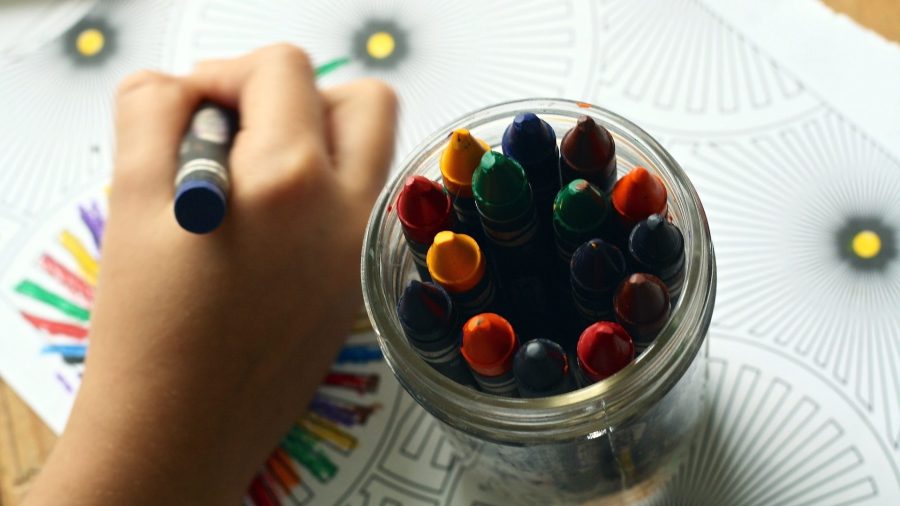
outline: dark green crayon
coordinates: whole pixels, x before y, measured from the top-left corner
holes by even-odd
[[[490,151],[484,154],[472,180],[473,192],[482,226],[491,254],[499,285],[507,300],[515,327],[527,338],[548,335],[546,327],[550,319],[549,274],[551,263],[548,257],[547,238],[540,233],[541,228],[536,214],[531,187],[522,166],[514,160],[494,151]]]

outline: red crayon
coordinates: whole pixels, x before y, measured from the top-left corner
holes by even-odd
[[[428,250],[438,232],[451,229],[453,225],[453,209],[450,197],[439,183],[422,176],[410,176],[406,180],[397,200],[397,214],[402,226],[405,239],[413,255],[416,267],[423,281],[430,281],[426,260]]]
[[[655,276],[645,273],[636,273],[625,279],[618,288],[613,300],[613,305],[617,320],[628,332],[632,336],[638,353],[646,349],[669,320],[671,309],[669,292],[664,282]]]
[[[489,393],[506,396],[517,396],[517,387],[513,369],[513,359],[518,346],[516,335],[510,323],[502,317],[493,313],[483,313],[470,318],[463,327],[463,336],[461,352],[482,390]]]
[[[634,359],[634,345],[631,337],[622,326],[613,322],[601,321],[593,324],[583,331],[578,341],[576,353],[580,373],[580,380],[584,386],[600,381],[614,374],[629,364]]]
[[[604,127],[598,124],[590,116],[580,116],[577,121],[576,125],[565,134],[560,144],[560,180],[563,187],[575,179],[584,179],[598,187],[605,193],[609,192],[616,180],[616,172],[617,168],[614,139]]]
[[[657,214],[665,218],[667,211],[667,191],[661,179],[657,176],[652,174],[643,167],[637,167],[616,182],[611,195],[612,207],[617,220],[620,235],[625,235],[639,222],[645,220],[651,215]]]

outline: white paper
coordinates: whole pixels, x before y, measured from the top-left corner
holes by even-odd
[[[709,432],[673,485],[671,501],[692,504],[900,504],[900,224],[900,124],[900,50],[812,0],[741,2],[737,0],[463,1],[445,3],[358,0],[254,3],[235,0],[202,0],[147,11],[143,17],[112,15],[124,41],[134,29],[144,35],[124,45],[119,59],[86,72],[67,65],[47,48],[0,69],[0,182],[6,207],[0,214],[0,260],[3,295],[0,307],[0,373],[56,431],[63,426],[71,399],[56,376],[60,361],[39,353],[48,336],[29,327],[18,313],[26,302],[12,287],[35,272],[41,252],[57,248],[59,230],[80,227],[76,206],[100,197],[111,154],[109,102],[116,82],[127,69],[153,65],[185,73],[200,59],[238,54],[270,42],[289,41],[307,48],[316,64],[347,56],[351,62],[320,79],[324,87],[365,75],[380,77],[397,87],[402,107],[398,160],[451,119],[487,104],[524,97],[559,96],[588,101],[627,116],[661,140],[687,170],[706,207],[718,258],[719,290],[711,335],[710,390],[715,394]],[[323,448],[341,469],[329,484],[321,484],[300,469],[305,485],[295,492],[301,504],[504,504],[456,463],[434,421],[403,392],[382,363],[357,367],[381,375],[380,389],[357,400],[383,404],[366,425],[351,429],[360,444],[350,455]],[[389,64],[374,62],[365,54],[365,37],[374,27],[394,33],[395,56]],[[879,269],[854,255],[850,243],[861,230],[874,230],[882,240]],[[137,9],[143,2],[102,2],[96,9]],[[372,335],[353,338],[371,343]]]

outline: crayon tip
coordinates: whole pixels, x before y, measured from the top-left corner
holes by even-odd
[[[499,315],[492,313],[482,313],[469,319],[463,326],[463,341],[461,352],[467,362],[475,372],[484,376],[499,376],[506,373],[510,370],[517,343],[515,333],[508,321]]]
[[[478,166],[483,154],[490,150],[490,146],[482,140],[476,138],[466,129],[457,129],[452,132],[448,141],[448,145],[442,153],[440,161],[440,167],[445,187],[453,194],[471,198],[472,175]]]
[[[593,324],[585,329],[579,338],[576,351],[580,367],[587,377],[596,382],[611,376],[629,364],[634,359],[634,345],[632,339],[622,326],[613,322],[600,321]]]
[[[620,215],[629,221],[635,222],[645,219],[652,214],[658,214],[665,215],[667,206],[667,191],[661,180],[642,167],[636,167],[617,182],[613,188],[611,198],[613,206]]]
[[[597,187],[582,179],[576,179],[563,187],[556,196],[553,207],[553,220],[559,226],[574,232],[586,232],[596,229],[601,226],[605,219],[607,211],[607,205],[602,193]]]
[[[451,293],[459,293],[468,291],[477,285],[485,274],[485,261],[477,242],[470,236],[463,234],[456,234],[450,231],[441,231],[435,237],[432,245],[427,252],[426,261],[432,279]]]
[[[556,154],[556,135],[552,127],[532,112],[524,112],[516,115],[513,121],[505,130],[502,140],[503,153],[525,164],[542,161],[545,157]]]
[[[592,117],[584,115],[579,117],[575,126],[563,137],[560,147],[560,152],[565,162],[579,172],[594,172],[604,167],[614,155],[614,142],[609,132],[604,128],[596,123]]]
[[[186,181],[178,187],[174,200],[174,210],[176,219],[180,226],[190,232],[197,234],[204,234],[212,231],[217,228],[224,218],[227,206],[226,196],[218,186],[208,181],[202,180]]]
[[[617,315],[623,323],[634,324],[653,324],[660,327],[667,321],[670,310],[670,302],[668,290],[665,284],[658,277],[645,273],[636,273],[625,279],[618,288],[614,300],[614,307]]]
[[[452,302],[446,291],[432,283],[412,280],[404,290],[398,303],[397,312],[402,325],[406,328],[413,330],[417,335],[427,335],[451,324],[452,316]]]
[[[514,370],[517,381],[531,391],[540,391],[549,389],[563,380],[568,373],[568,360],[565,353],[557,343],[546,339],[533,339],[522,345],[516,353],[514,361]]]
[[[430,243],[437,232],[449,228],[452,214],[452,201],[440,184],[422,176],[410,176],[405,180],[403,188],[397,200],[397,208],[398,218],[401,222],[408,236],[421,243]]]
[[[477,204],[484,214],[489,214],[493,216],[496,212],[500,212],[507,216],[519,216],[527,206],[531,204],[531,189],[524,170],[520,164],[511,158],[494,151],[487,151],[482,157],[472,179],[472,190]]]
[[[668,222],[662,215],[654,214],[637,224],[632,231],[629,238],[629,250],[638,262],[650,266],[677,264],[677,259],[684,254],[684,240],[681,231],[673,224]]]
[[[617,247],[600,239],[593,239],[581,245],[574,253],[570,265],[572,278],[587,289],[598,290],[611,289],[619,284],[626,274],[626,265],[624,257]]]

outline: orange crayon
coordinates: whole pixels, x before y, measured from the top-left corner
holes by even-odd
[[[637,167],[616,182],[611,195],[612,206],[622,234],[627,234],[637,223],[646,219],[651,215],[658,214],[665,218],[667,211],[667,190],[659,177],[652,174],[643,167]]]
[[[442,153],[440,161],[440,168],[444,186],[452,199],[454,211],[461,231],[474,237],[481,237],[481,227],[472,192],[472,176],[479,164],[484,153],[490,150],[490,146],[482,140],[475,137],[466,129],[457,129],[452,132],[449,138],[447,146]]]
[[[482,390],[488,393],[507,396],[518,396],[517,385],[513,370],[513,359],[518,346],[516,335],[511,325],[505,318],[493,313],[483,313],[470,318],[463,327],[463,339],[461,352]]]
[[[489,272],[486,268],[486,261],[478,244],[471,236],[445,231],[437,233],[426,257],[428,271],[434,282],[441,286],[449,293],[461,316],[464,319],[476,314],[488,311],[495,305],[496,291]]]

